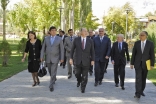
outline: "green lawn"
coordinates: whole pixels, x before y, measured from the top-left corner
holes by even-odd
[[[155,68],[152,70],[148,71],[148,76],[147,76],[149,80],[151,80],[156,87],[156,65],[155,63]]]
[[[11,45],[12,53],[11,58],[10,56],[9,62],[7,67],[2,67],[2,58],[0,58],[0,81],[4,81],[3,80],[8,78],[26,69],[27,69],[27,61],[23,63],[21,62],[22,56],[19,56],[17,53],[17,45],[19,41],[20,40],[15,40],[13,43],[13,40],[9,39],[11,40],[7,40]],[[1,43],[1,39],[0,41]]]

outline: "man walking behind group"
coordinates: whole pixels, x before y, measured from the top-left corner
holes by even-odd
[[[131,61],[131,69],[135,68],[135,72],[136,76],[135,81],[135,86],[136,90],[135,95],[134,97],[136,98],[140,98],[141,94],[143,96],[145,96],[144,91],[146,85],[146,81],[148,70],[147,71],[146,61],[149,60],[150,60],[150,65],[152,70],[153,69],[155,60],[154,50],[154,46],[153,42],[152,42],[148,40],[147,39],[148,33],[146,31],[142,31],[139,36],[140,38],[140,40],[135,42],[133,49]]]
[[[47,65],[50,75],[51,79],[50,77],[50,84],[49,86],[51,93],[54,89],[53,84],[55,84],[56,78],[57,69],[59,61],[60,59],[60,62],[63,62],[64,58],[64,48],[62,40],[60,37],[56,36],[56,27],[52,26],[51,28],[50,26],[49,33],[50,31],[50,36],[48,36],[46,37],[42,46],[41,55],[40,54],[41,62],[43,61],[44,53],[46,54],[46,61]]]
[[[69,29],[68,32],[69,36],[65,38],[64,46],[66,51],[67,62],[68,74],[68,78],[69,80],[72,76],[72,67],[69,61],[70,61],[70,55],[73,42],[76,37],[77,36],[73,36],[74,34],[72,29]]]
[[[98,36],[93,39],[94,43],[95,53],[95,82],[94,86],[97,86],[98,84],[101,85],[102,83],[102,82],[104,75],[105,65],[109,58],[111,50],[111,43],[110,39],[106,36],[104,36],[104,28],[100,28],[99,31],[99,36]]]
[[[127,62],[128,64],[130,60],[129,55],[128,48],[128,44],[125,42],[123,42],[124,38],[123,34],[118,34],[117,37],[117,42],[113,43],[112,49],[111,52],[111,59],[112,63],[114,66],[114,76],[115,86],[118,87],[119,82],[119,78],[118,78],[120,75],[120,85],[123,91],[125,89],[124,87],[125,71],[126,60],[125,55],[126,53],[127,58]]]
[[[83,93],[85,92],[86,84],[87,86],[88,77],[88,73],[90,66],[90,65],[94,65],[94,55],[95,57],[94,49],[94,45],[92,40],[86,37],[87,35],[87,30],[84,28],[82,28],[81,31],[81,37],[79,37],[75,38],[74,42],[73,43],[71,51],[71,55],[70,64],[73,64],[73,59],[74,61],[74,65],[76,65],[76,76],[78,83],[77,82],[77,87],[79,87],[81,83],[81,91]],[[74,56],[75,53],[75,58]]]

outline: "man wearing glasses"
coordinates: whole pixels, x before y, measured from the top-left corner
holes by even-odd
[[[94,43],[95,53],[95,82],[94,86],[97,86],[98,84],[101,85],[102,83],[102,82],[104,75],[105,68],[104,68],[109,58],[111,50],[111,43],[110,39],[106,36],[104,36],[105,30],[104,32],[104,28],[100,28],[99,31],[99,35],[93,39]]]
[[[155,60],[154,50],[154,46],[153,42],[152,42],[148,40],[147,39],[148,33],[146,31],[142,31],[139,36],[140,40],[135,42],[133,49],[131,61],[131,69],[135,68],[136,80],[135,84],[136,90],[134,98],[140,98],[141,94],[143,96],[145,96],[144,91],[146,84],[146,79],[148,71],[147,69],[146,62],[148,60],[152,61],[150,63],[151,69],[153,69]]]

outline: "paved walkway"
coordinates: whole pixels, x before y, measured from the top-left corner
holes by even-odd
[[[141,97],[141,99],[140,100],[134,99],[135,86],[134,81],[134,77],[135,75],[134,70],[129,69],[129,66],[126,67],[126,69],[125,90],[123,92],[120,87],[118,88],[117,89],[114,85],[113,74],[113,70],[112,65],[109,65],[108,72],[105,76],[104,80],[102,85],[95,87],[94,86],[94,76],[89,76],[89,80],[86,89],[86,93],[82,94],[79,90],[81,89],[76,87],[76,80],[74,76],[70,79],[67,79],[67,69],[63,69],[59,65],[58,70],[57,81],[54,87],[55,88],[54,92],[50,92],[48,88],[49,84],[49,77],[48,75],[42,78],[40,78],[41,83],[40,86],[32,87],[31,88],[32,81],[31,74],[29,74],[26,70],[2,82],[0,82],[0,104],[156,104],[156,88],[148,79],[147,82],[147,86],[145,91],[146,97]]]

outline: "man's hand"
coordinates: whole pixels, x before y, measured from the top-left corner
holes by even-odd
[[[112,61],[113,66],[115,62],[112,60]]]
[[[133,69],[134,67],[134,65],[131,65],[130,68]]]
[[[42,62],[43,60],[41,57],[40,61]]]
[[[104,58],[109,59],[109,57],[107,56]]]
[[[91,65],[93,66],[94,65],[94,61],[91,61]]]
[[[60,59],[60,63],[63,63],[65,61],[61,60]]]
[[[154,67],[152,65],[150,70],[154,69]]]
[[[72,66],[73,64],[73,60],[71,58],[70,61],[69,61]]]

